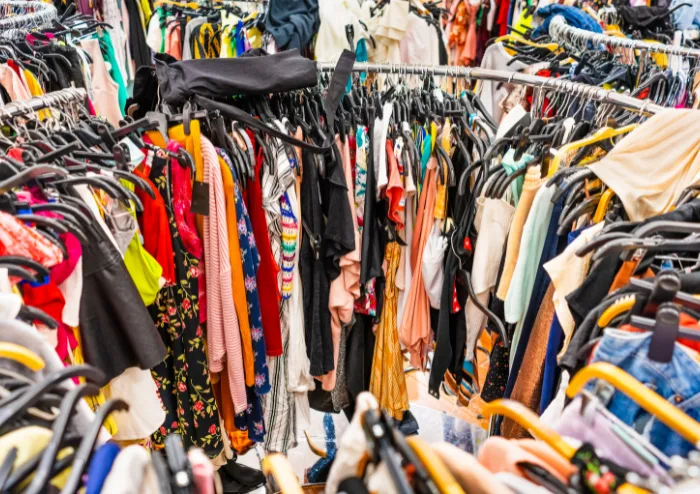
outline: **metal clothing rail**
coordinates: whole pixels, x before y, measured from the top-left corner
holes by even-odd
[[[418,65],[388,64],[362,63],[355,62],[352,72],[361,72],[408,75],[410,74],[454,77],[479,80],[486,80],[524,85],[582,96],[588,99],[605,103],[646,114],[652,115],[664,111],[664,107],[652,103],[598,87],[559,78],[550,78],[513,72],[495,70],[476,67],[440,66]],[[328,72],[335,70],[335,63],[320,62],[317,65],[319,71]]]
[[[21,31],[23,35],[30,31],[50,26],[53,20],[57,19],[57,10],[54,5],[40,1],[12,0],[2,0],[0,3],[0,37],[5,38],[13,38]]]
[[[0,108],[0,120],[13,118],[46,108],[55,107],[62,107],[74,103],[84,101],[87,95],[85,88],[68,88],[55,91],[23,101],[14,101]]]
[[[653,43],[625,38],[596,33],[568,25],[562,16],[556,16],[551,22],[549,26],[549,34],[554,41],[583,49],[585,49],[588,43],[601,44],[611,47],[616,47],[633,49],[669,55],[679,55],[685,57],[700,57],[700,49],[657,43]]]

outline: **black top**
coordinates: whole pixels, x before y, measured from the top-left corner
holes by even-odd
[[[311,365],[310,374],[318,377],[335,369],[329,306],[330,281],[340,274],[339,261],[340,257],[355,249],[352,219],[343,170],[336,152],[324,154],[325,164],[325,178],[320,177],[315,154],[305,149],[302,156],[303,166],[303,179],[301,189],[301,203],[303,226],[302,244],[300,255],[300,265],[303,288],[303,299],[307,352]]]

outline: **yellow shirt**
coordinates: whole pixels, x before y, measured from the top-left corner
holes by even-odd
[[[26,82],[30,93],[33,97],[42,96],[44,95],[44,91],[36,78],[30,71],[25,69],[23,72],[24,76]],[[43,120],[51,116],[49,110],[40,110],[38,113],[40,120]]]
[[[0,437],[0,459],[6,458],[12,448],[17,448],[17,455],[13,464],[15,469],[24,464],[36,455],[44,450],[52,438],[52,430],[37,426],[26,426],[11,432]],[[70,474],[70,469],[66,469],[60,474],[50,480],[50,484],[60,489],[64,486]],[[57,458],[60,459],[73,452],[73,448],[65,448],[59,451]],[[33,474],[23,482],[19,487],[25,488],[31,481]]]
[[[434,219],[445,220],[447,213],[446,207],[447,205],[447,182],[441,183],[438,179],[436,202],[434,212]],[[451,152],[450,123],[448,118],[445,122],[440,138],[442,147],[449,155]],[[442,162],[441,168],[438,172],[442,177],[447,177],[447,164]],[[437,138],[437,130],[434,131]]]

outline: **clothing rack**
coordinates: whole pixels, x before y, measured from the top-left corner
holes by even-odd
[[[8,104],[0,108],[0,120],[8,119],[23,115],[25,115],[30,112],[57,106],[65,106],[74,103],[84,101],[87,95],[85,88],[67,88],[61,90],[48,93],[42,96],[38,96],[25,101],[16,101]]]
[[[442,66],[391,64],[361,63],[355,62],[352,72],[363,72],[407,75],[411,74],[453,77],[501,82],[523,85],[573,94],[582,96],[591,100],[599,101],[642,113],[652,115],[664,110],[662,106],[615,92],[586,84],[574,82],[560,78],[551,78],[512,72],[472,67]],[[332,72],[335,68],[335,62],[319,62],[317,66],[319,71]]]
[[[25,33],[37,29],[50,26],[53,20],[58,19],[57,10],[54,5],[40,1],[8,0],[2,0],[0,3],[0,15],[3,17],[0,20],[0,35],[4,38],[14,38],[18,31]]]
[[[650,52],[687,57],[700,58],[700,49],[657,43],[651,43],[639,40],[635,40],[596,33],[568,25],[562,16],[556,16],[551,22],[549,28],[549,33],[554,41],[581,48],[585,48],[590,41],[596,45],[601,44],[611,47],[616,47],[641,50],[648,53]]]

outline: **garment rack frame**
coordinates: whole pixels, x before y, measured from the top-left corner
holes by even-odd
[[[642,100],[598,87],[559,78],[544,77],[526,74],[475,67],[442,66],[395,64],[383,64],[359,62],[355,62],[352,71],[372,73],[406,75],[427,75],[501,82],[569,93],[583,97],[587,99],[609,104],[648,115],[655,114],[667,109],[646,100]],[[326,72],[331,72],[335,70],[335,62],[319,62],[317,66],[319,71]]]

